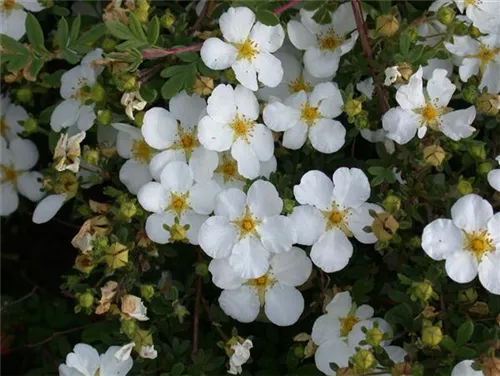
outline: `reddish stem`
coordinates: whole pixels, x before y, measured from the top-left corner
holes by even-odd
[[[178,47],[170,49],[161,49],[157,48],[147,49],[141,52],[144,59],[149,59],[167,56],[186,52],[195,51],[199,51],[204,43],[199,43],[194,45],[182,47]]]
[[[191,355],[193,359],[197,354],[198,350],[198,340],[199,322],[200,306],[202,291],[202,277],[198,276],[196,283],[195,304],[194,308],[193,327],[193,342]],[[202,262],[203,258],[201,252],[202,252],[200,246],[197,249],[197,263]]]
[[[286,4],[278,8],[273,11],[274,14],[278,15],[290,8],[291,8],[299,3],[300,3],[301,0],[291,0]]]

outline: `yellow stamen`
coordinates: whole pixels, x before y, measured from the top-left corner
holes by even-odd
[[[326,221],[325,231],[329,231],[333,229],[333,228],[337,228],[344,232],[349,237],[353,236],[352,232],[349,229],[347,225],[347,217],[350,215],[349,210],[342,210],[338,208],[336,203],[333,208],[329,211],[323,211],[322,214]]]
[[[301,120],[309,126],[313,126],[316,122],[320,117],[320,113],[318,108],[311,106],[308,102],[302,105],[301,114]]]
[[[6,122],[5,119],[6,118],[2,116],[0,119],[0,135],[4,137],[9,129],[9,127]]]
[[[179,215],[181,215],[185,210],[189,208],[189,205],[188,201],[189,193],[181,194],[171,193],[170,201],[167,207],[167,210],[171,210],[175,212]]]
[[[1,174],[0,182],[2,183],[9,182],[15,184],[15,183],[17,179],[17,172],[13,167],[8,165],[3,164],[1,165],[0,166],[0,176]]]
[[[239,238],[241,239],[247,236],[251,235],[255,235],[257,234],[256,230],[258,225],[259,225],[260,221],[253,217],[248,207],[247,207],[243,216],[233,221],[233,224],[238,228],[239,232]]]
[[[4,0],[2,4],[2,9],[6,11],[14,9],[16,5],[16,0]]]
[[[476,0],[465,0],[464,3],[464,8],[467,8],[468,6],[472,6],[476,5]]]
[[[264,275],[255,279],[251,280],[251,284],[257,287],[264,287],[266,286],[268,282],[268,278],[267,274]]]
[[[483,257],[482,256],[494,249],[492,245],[493,241],[486,229],[482,231],[469,233],[465,233],[465,243],[464,248],[470,252],[479,260]]]
[[[427,105],[424,109],[422,113],[422,117],[424,118],[425,122],[429,122],[433,121],[436,117],[437,116],[437,112],[435,108],[431,105]]]
[[[482,44],[481,45],[477,54],[470,56],[480,60],[480,71],[483,75],[486,68],[486,66],[490,63],[495,60],[496,55],[500,52],[500,48],[493,48],[491,49],[486,46]]]
[[[328,50],[332,51],[334,50],[342,44],[342,40],[335,32],[331,27],[327,32],[317,37],[318,47],[319,45],[320,50]]]
[[[248,39],[244,42],[235,44],[235,46],[237,50],[237,60],[245,59],[247,60],[251,60],[258,54],[258,50],[256,48],[256,43],[249,39]]]
[[[358,323],[358,319],[353,315],[355,314],[350,314],[344,318],[340,318],[341,326],[341,335],[343,336],[347,336],[355,325]]]
[[[300,75],[297,79],[289,83],[288,88],[289,86],[289,91],[291,94],[296,93],[300,91],[310,92],[313,88],[312,85],[305,81],[302,75]]]
[[[255,126],[255,122],[244,117],[241,117],[237,115],[234,119],[230,126],[233,130],[234,134],[233,138],[235,139],[242,138],[246,140],[248,143],[248,136]]]
[[[153,150],[144,140],[134,140],[132,144],[132,150],[133,158],[137,161],[145,163],[149,163],[150,161],[152,156]]]

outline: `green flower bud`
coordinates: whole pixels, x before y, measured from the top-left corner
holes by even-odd
[[[185,316],[189,315],[190,314],[186,307],[180,304],[176,304],[174,308],[174,313],[175,315],[178,319],[180,323],[183,323]]]
[[[283,202],[283,213],[287,214],[291,214],[293,211],[295,205],[295,201],[291,199],[284,199]]]
[[[96,166],[98,164],[99,160],[99,152],[96,150],[91,149],[87,147],[88,148],[84,148],[83,154],[82,156],[84,161],[89,164],[92,165]]]
[[[459,35],[463,35],[467,34],[469,29],[467,24],[463,22],[456,19],[455,18],[454,27],[455,25],[454,31],[455,29],[455,34]]]
[[[135,320],[122,320],[121,323],[121,332],[130,338],[133,337],[133,336],[138,328],[136,323]]]
[[[109,53],[114,51],[117,44],[117,43],[114,39],[110,38],[105,38],[101,43],[101,48],[102,48],[104,52]]]
[[[476,107],[479,112],[488,116],[495,117],[499,113],[500,109],[500,95],[496,95],[487,93],[482,93],[478,98],[476,102]]]
[[[425,302],[429,300],[432,296],[434,292],[433,289],[432,284],[428,281],[423,281],[425,282],[416,283],[414,286],[414,293],[415,295],[420,301]]]
[[[458,301],[461,303],[473,303],[477,300],[478,296],[477,290],[473,288],[469,288],[459,292],[458,297]]]
[[[94,297],[90,292],[86,292],[86,293],[80,295],[78,299],[79,299],[79,303],[81,307],[85,308],[89,308],[93,305],[94,301]]]
[[[359,130],[368,129],[370,126],[370,122],[368,116],[368,112],[366,111],[362,111],[359,115],[355,117],[354,122],[355,127]]]
[[[472,25],[470,25],[469,28],[469,33],[473,38],[477,38],[481,36],[481,31],[476,27]]]
[[[354,99],[350,99],[344,104],[343,109],[346,114],[351,117],[354,117],[362,112],[362,102],[358,100]]]
[[[294,356],[299,359],[305,358],[304,357],[304,349],[303,347],[299,345],[294,348]]]
[[[122,202],[120,206],[120,215],[125,218],[129,219],[133,217],[134,217],[137,212],[137,208],[134,202]]]
[[[493,168],[493,164],[489,162],[484,162],[480,164],[479,165],[476,170],[479,175],[487,175]]]
[[[208,268],[207,264],[203,263],[197,263],[195,266],[195,271],[196,275],[201,276],[203,277],[208,276]]]
[[[136,88],[137,83],[136,79],[134,75],[128,75],[124,77],[123,78],[123,82],[122,86],[124,91],[134,91]]]
[[[144,111],[140,111],[135,114],[135,118],[134,120],[135,124],[139,127],[142,127],[145,113]]]
[[[439,345],[443,338],[443,334],[441,328],[436,326],[429,326],[431,327],[427,327],[423,328],[422,333],[422,339],[423,343],[431,347],[435,347]]]
[[[383,202],[383,206],[386,211],[391,213],[395,213],[399,211],[401,207],[401,200],[398,196],[390,195],[385,198]]]
[[[462,92],[464,100],[468,102],[468,103],[475,104],[478,97],[479,92],[478,91],[477,86],[471,85],[467,85]]]
[[[33,93],[31,89],[29,88],[22,88],[18,90],[17,89],[16,96],[17,100],[22,103],[30,103],[33,97]]]
[[[366,335],[365,340],[370,346],[374,347],[378,347],[383,339],[383,337],[384,333],[378,328],[372,328],[366,332]]]
[[[460,178],[460,179],[457,185],[457,192],[461,195],[463,196],[469,194],[473,192],[473,188],[471,182],[468,181],[468,180]]]
[[[484,161],[486,159],[486,155],[485,144],[480,142],[479,143],[475,143],[470,147],[469,152],[469,153],[473,159],[480,161]]]
[[[142,298],[143,298],[148,301],[150,301],[152,297],[153,297],[155,293],[155,289],[153,285],[148,284],[146,285],[141,285],[140,288]]]
[[[424,148],[423,153],[424,157],[424,161],[428,164],[432,166],[437,167],[441,166],[441,165],[444,160],[446,156],[446,151],[445,153],[444,149],[437,145],[431,145]]]
[[[92,87],[91,92],[91,97],[92,101],[98,103],[103,101],[106,95],[105,89],[100,84],[96,84]]]
[[[175,18],[174,13],[173,15],[169,9],[167,9],[164,14],[160,19],[160,22],[163,27],[168,29],[169,28],[174,24],[176,19]]]
[[[452,8],[448,7],[442,7],[438,10],[437,15],[437,19],[442,23],[445,25],[448,25],[454,20],[455,16],[455,12]]]
[[[382,15],[376,18],[376,30],[379,35],[386,37],[390,37],[396,34],[399,29],[399,22],[397,18],[391,14],[386,15]]]
[[[99,110],[97,113],[97,119],[98,123],[104,125],[108,125],[111,123],[112,119],[112,112],[109,110]]]
[[[26,132],[31,134],[32,133],[36,131],[38,127],[38,124],[36,119],[32,117],[30,117],[24,122],[23,126]]]
[[[368,350],[360,350],[356,352],[356,353],[351,359],[352,363],[354,367],[357,372],[364,372],[369,370],[375,366],[376,362],[375,358],[372,353]]]

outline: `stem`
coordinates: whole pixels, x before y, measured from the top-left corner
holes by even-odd
[[[290,8],[291,8],[298,4],[302,0],[291,0],[286,4],[278,8],[273,11],[274,14],[278,15]]]
[[[230,339],[228,335],[227,336],[221,328],[220,329],[220,324],[216,323],[212,318],[210,312],[210,308],[208,305],[207,301],[203,298],[202,297],[202,301],[205,311],[206,312],[208,317],[211,322],[212,326],[214,326],[216,330],[222,339],[226,342]]]
[[[195,304],[194,308],[193,327],[193,346],[191,355],[193,359],[197,355],[198,349],[198,342],[199,320],[200,306],[202,290],[202,277],[198,276],[196,283]],[[201,247],[197,247],[197,261],[198,263],[202,261]]]
[[[199,16],[195,23],[190,30],[193,33],[198,30],[201,26],[209,7],[210,2],[207,0],[203,7],[202,11],[201,11]]]
[[[12,303],[6,302],[3,307],[0,308],[0,312],[1,312],[5,309],[9,308],[19,303],[20,303],[34,295],[36,291],[37,291],[39,287],[36,285],[32,288],[31,292],[25,295]]]
[[[204,43],[199,43],[194,45],[182,47],[178,47],[170,49],[153,48],[144,50],[142,53],[143,58],[148,59],[156,58],[161,57],[178,54],[180,53],[194,51],[199,51]]]

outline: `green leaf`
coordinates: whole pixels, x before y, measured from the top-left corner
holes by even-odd
[[[183,372],[185,367],[184,366],[182,363],[176,363],[172,368],[170,372],[170,375],[173,376],[178,376],[182,375]]]
[[[379,185],[383,183],[385,179],[384,175],[377,175],[371,182],[371,186],[374,187]]]
[[[81,23],[81,18],[79,15],[73,22],[71,27],[70,40],[72,42],[76,41],[78,37],[80,31]]]
[[[158,39],[160,30],[160,26],[158,17],[156,16],[149,22],[147,30],[147,39],[149,43],[149,44],[154,45]]]
[[[50,9],[54,15],[61,17],[67,17],[71,14],[69,10],[67,8],[55,5],[50,8]]]
[[[58,45],[61,49],[63,49],[68,45],[69,29],[68,24],[65,18],[64,17],[59,20],[58,25],[58,26],[55,38]]]
[[[192,63],[188,65],[187,64],[184,74],[185,74],[185,78],[184,87],[186,90],[190,89],[195,85],[197,76],[196,77],[197,72],[197,68],[196,63]]]
[[[167,81],[165,83],[162,87],[161,92],[163,98],[165,99],[169,99],[176,95],[182,88],[184,84],[185,78],[184,74],[179,74],[172,77]]]
[[[184,65],[176,65],[174,66],[170,66],[166,68],[161,71],[160,76],[164,78],[168,78],[178,74],[184,73],[185,67]]]
[[[105,22],[105,24],[110,33],[115,37],[121,39],[126,40],[135,38],[134,37],[134,36],[127,26],[119,21],[110,20]]]
[[[390,309],[385,315],[385,319],[392,324],[397,324],[401,325],[404,329],[412,329],[414,321],[413,320],[413,315],[412,310],[409,304],[403,303]]]
[[[372,175],[376,176],[385,174],[386,170],[387,171],[385,167],[375,166],[373,166],[368,168],[368,172]]]
[[[29,71],[28,71],[33,81],[35,80],[38,74],[42,68],[45,63],[45,61],[40,59],[33,59],[30,65]]]
[[[275,26],[279,24],[279,17],[271,11],[269,10],[261,9],[256,12],[256,19],[263,24],[269,26]]]
[[[199,56],[198,53],[194,52],[183,52],[185,53],[180,53],[176,55],[178,58],[185,62],[193,62],[199,60]]]
[[[316,11],[313,16],[313,20],[320,24],[328,24],[332,22],[332,19],[330,11],[325,7],[323,6]]]
[[[463,359],[471,359],[476,357],[477,355],[476,351],[474,349],[467,347],[461,347],[457,349],[455,353],[456,355],[457,356]]]
[[[146,102],[151,103],[155,101],[158,95],[157,90],[148,85],[142,85],[140,89],[140,94],[141,96]]]
[[[28,13],[25,23],[27,36],[29,41],[33,48],[38,49],[44,47],[44,41],[45,43],[43,31],[38,21],[35,16],[30,13]]]
[[[3,54],[2,57],[6,62],[8,60],[7,66],[7,70],[10,72],[17,72],[24,68],[29,62],[30,58],[30,55],[7,55]]]
[[[399,47],[400,51],[405,57],[408,56],[410,48],[411,41],[408,33],[404,33],[400,36]]]
[[[453,353],[456,351],[457,347],[457,346],[454,340],[449,336],[444,336],[441,342],[440,341],[440,346],[444,349],[451,353]]]
[[[324,1],[313,0],[311,1],[305,1],[302,6],[305,10],[310,11],[316,10],[321,6],[323,5]]]
[[[465,321],[459,328],[457,332],[456,342],[458,346],[461,346],[465,344],[472,337],[474,330],[474,325],[472,321]]]
[[[72,64],[77,64],[81,59],[79,55],[72,51],[67,49],[65,49],[61,51],[61,53],[62,57],[67,61]]]
[[[78,40],[78,44],[89,44],[94,42],[100,38],[105,34],[107,28],[105,24],[100,23],[95,25],[88,30],[82,34]]]
[[[135,37],[137,39],[143,42],[147,43],[148,41],[141,24],[137,17],[134,13],[130,13],[129,20],[129,28],[131,32]]]
[[[0,34],[0,45],[2,46],[3,52],[2,50],[2,55],[9,53],[25,54],[29,55],[29,51],[20,43],[12,38],[4,34]]]

